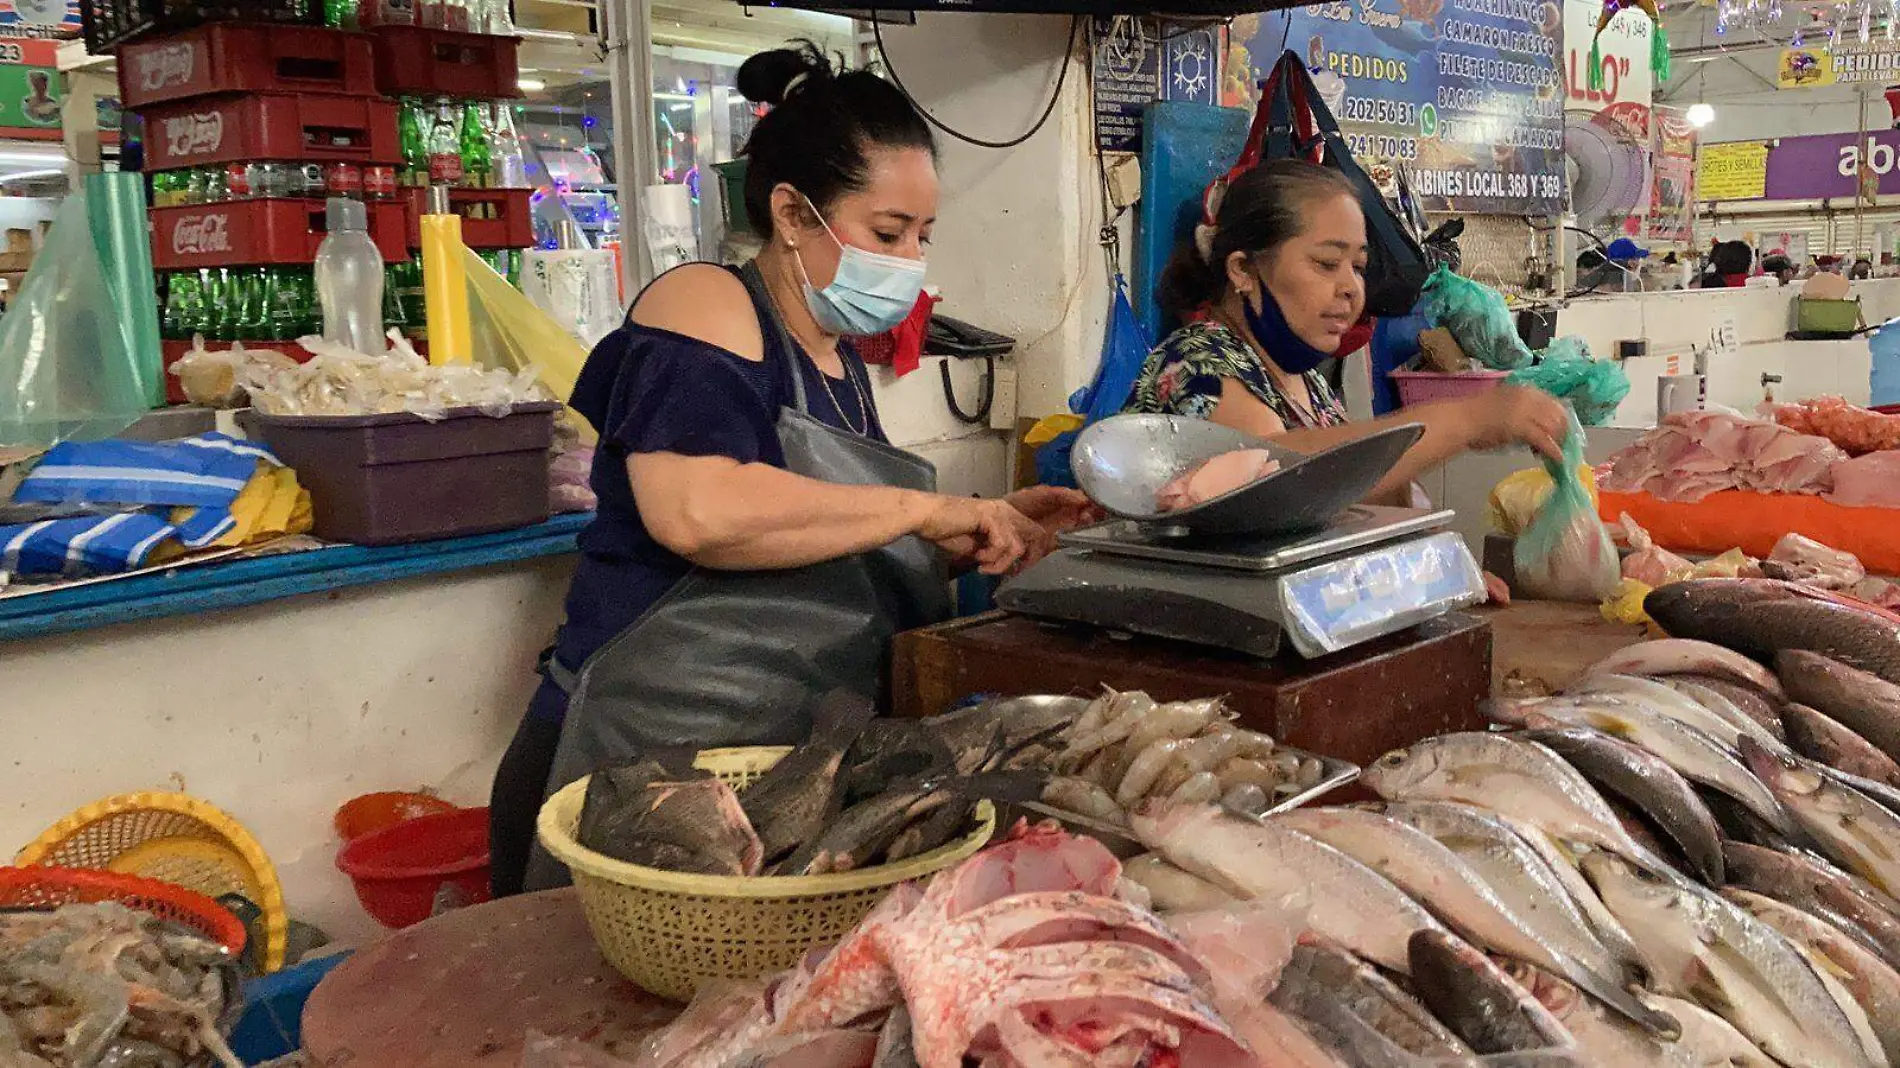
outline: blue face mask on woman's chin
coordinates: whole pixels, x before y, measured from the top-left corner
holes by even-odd
[[[1334,351],[1318,349],[1306,342],[1293,331],[1277,301],[1263,282],[1258,288],[1258,301],[1247,295],[1241,295],[1248,327],[1256,340],[1271,360],[1284,372],[1294,375],[1304,374],[1315,369],[1326,360],[1335,355]]]
[[[807,306],[820,328],[833,335],[869,336],[887,332],[904,322],[914,309],[926,281],[926,262],[871,252],[842,242],[807,198],[806,202],[842,252],[833,281],[821,290],[813,286],[797,249],[793,254],[799,265]]]

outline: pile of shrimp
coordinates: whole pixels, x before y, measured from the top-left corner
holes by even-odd
[[[1820,397],[1797,403],[1776,405],[1770,414],[1777,423],[1801,433],[1827,438],[1853,457],[1900,448],[1900,417],[1854,406],[1839,397]]]
[[[144,912],[109,903],[64,906],[56,911],[0,912],[0,1065],[22,1068],[242,1068],[217,1030],[217,1021],[229,1006],[226,981],[230,958],[223,946]]]
[[[1269,735],[1233,726],[1236,715],[1217,698],[1159,704],[1143,692],[1109,692],[1092,703],[1063,735],[1053,765],[1058,774],[1046,787],[1042,799],[1049,805],[1113,824],[1127,825],[1127,815],[1152,798],[1177,803],[1220,803],[1233,810],[1260,816],[1274,804],[1319,783],[1326,769],[1316,757],[1280,747]]]

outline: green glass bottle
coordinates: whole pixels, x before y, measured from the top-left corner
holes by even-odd
[[[208,340],[229,340],[226,333],[227,313],[227,282],[226,271],[221,268],[204,268],[199,271],[201,298],[200,312],[194,332],[202,335]]]
[[[471,101],[465,107],[459,134],[464,175],[462,184],[468,188],[486,188],[490,186],[493,169],[493,160],[489,134],[483,121],[481,104]]]
[[[161,321],[163,337],[169,340],[189,340],[198,331],[204,311],[204,292],[199,272],[182,271],[170,273],[166,279],[167,292],[164,313]]]
[[[411,332],[404,299],[400,289],[402,282],[402,274],[398,269],[401,264],[387,264],[385,268],[385,282],[383,292],[383,315],[386,327],[400,330],[404,336],[409,336]]]
[[[420,100],[405,100],[400,103],[399,135],[403,159],[403,169],[399,180],[403,186],[422,187],[429,185],[429,154],[427,137],[425,133],[425,118]]]
[[[269,336],[269,303],[272,298],[275,280],[271,268],[256,267],[234,269],[238,287],[236,339],[246,341],[266,340]]]
[[[324,0],[324,22],[326,26],[347,30],[356,30],[360,26],[358,0]]]

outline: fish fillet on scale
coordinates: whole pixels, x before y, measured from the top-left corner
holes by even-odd
[[[1018,828],[1014,838],[933,879],[922,900],[902,918],[876,933],[877,942],[897,973],[912,1020],[919,1068],[959,1068],[966,1055],[1028,1065],[1096,1064],[1108,1067],[1174,1063],[1212,1068],[1249,1068],[1257,1062],[1206,1000],[1209,978],[1204,966],[1150,917],[1113,898],[1121,866],[1097,841],[1070,837],[1053,824]]]

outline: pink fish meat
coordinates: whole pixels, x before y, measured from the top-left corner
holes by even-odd
[[[1662,500],[1694,502],[1720,491],[1739,489],[1778,493],[1821,494],[1831,490],[1834,466],[1848,457],[1828,438],[1801,433],[1778,424],[1708,410],[1670,414],[1662,424],[1616,455],[1598,472],[1601,489],[1621,493],[1645,492]]]
[[[1210,501],[1250,484],[1278,471],[1281,465],[1268,450],[1248,449],[1217,455],[1192,467],[1165,485],[1157,494],[1157,509],[1161,512],[1174,511]]]
[[[1900,508],[1900,451],[1880,451],[1854,457],[1834,465],[1831,471],[1833,488],[1826,498],[1832,503],[1853,507]]]

